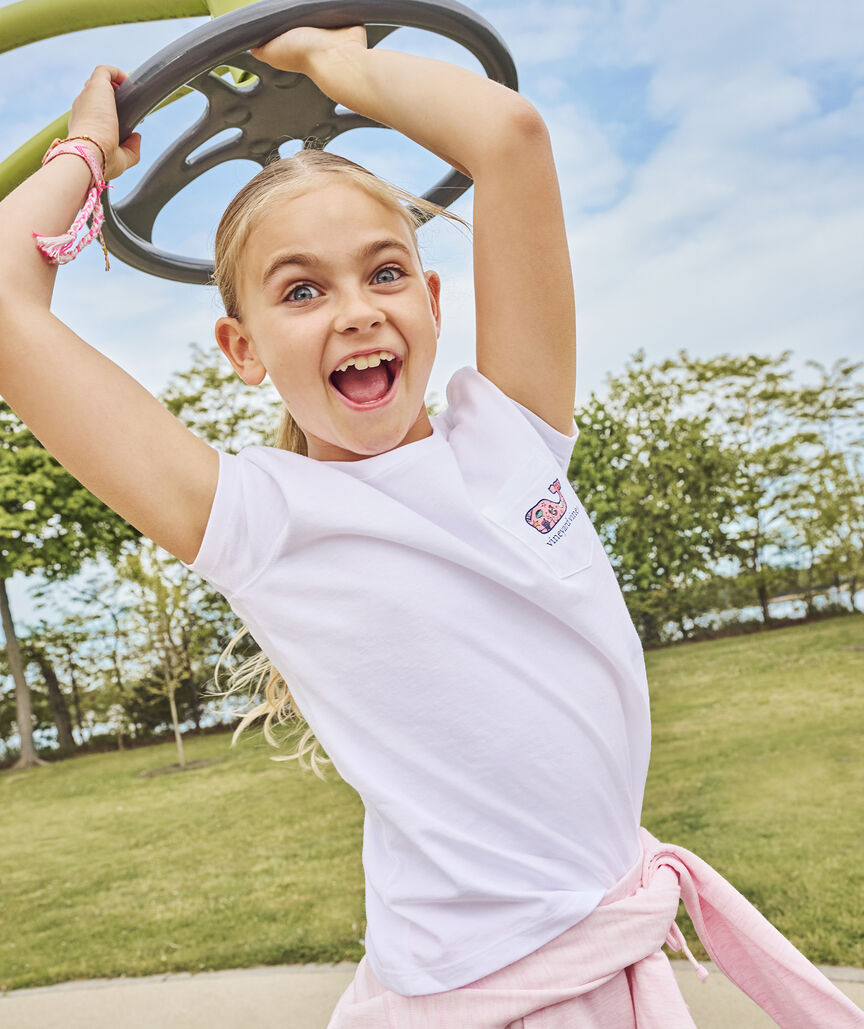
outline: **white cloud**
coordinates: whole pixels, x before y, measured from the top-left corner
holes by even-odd
[[[527,0],[519,3],[475,3],[471,5],[495,28],[508,46],[518,67],[533,64],[537,64],[574,56],[590,31],[592,12],[590,6],[563,0]]]
[[[545,106],[544,115],[552,143],[556,166],[567,213],[608,204],[617,196],[626,174],[625,164],[616,152],[607,132],[573,102]]]
[[[673,136],[635,179],[630,194],[617,208],[573,226],[571,233],[579,305],[581,397],[601,379],[604,369],[617,370],[637,347],[644,346],[649,354],[661,359],[682,347],[705,356],[725,351],[771,353],[792,347],[802,361],[815,354],[827,361],[859,352],[864,305],[860,283],[864,278],[864,262],[858,242],[864,230],[864,189],[854,171],[829,161],[772,160],[759,153],[688,148],[687,142]]]
[[[783,145],[799,151],[806,148],[813,153],[829,154],[833,151],[842,151],[857,144],[860,153],[864,151],[864,85],[853,91],[848,104],[808,120],[797,122],[780,131],[778,138]]]
[[[584,41],[584,54],[598,63],[617,65],[646,62],[670,68],[690,68],[726,76],[734,75],[753,60],[771,60],[782,66],[792,62],[850,61],[860,69],[864,47],[864,6],[844,0],[823,0],[817,5],[808,0],[727,0],[723,3],[695,3],[691,0],[606,0],[598,5],[588,0],[582,5],[593,10],[592,32]]]
[[[744,139],[789,124],[818,113],[818,107],[811,88],[805,80],[764,63],[750,65],[731,78],[717,78],[696,72],[685,74],[661,70],[654,77],[651,93],[653,111],[665,120],[680,118],[680,128],[694,138],[710,137],[712,141]]]
[[[769,352],[794,347],[801,361],[816,354],[825,361],[859,352],[864,313],[860,287],[864,271],[859,242],[864,221],[864,188],[861,173],[862,89],[846,105],[823,116],[810,75],[841,69],[846,76],[864,72],[864,34],[850,31],[863,14],[846,4],[809,5],[768,0],[700,6],[687,2],[594,5],[590,34],[581,41],[580,59],[610,65],[649,64],[648,110],[669,125],[668,133],[638,168],[617,167],[609,124],[586,126],[583,114],[570,119],[572,133],[555,126],[568,152],[585,156],[582,169],[567,160],[562,182],[568,216],[578,303],[581,400],[640,345],[659,358],[683,348],[706,355],[727,350]],[[589,190],[585,172],[596,153],[599,183],[622,187],[621,199],[608,210],[592,215],[581,195]],[[608,140],[606,178],[599,173],[605,156],[596,140]],[[543,108],[552,127],[556,106]]]

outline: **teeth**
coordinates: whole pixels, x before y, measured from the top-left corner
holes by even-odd
[[[381,351],[375,354],[371,354],[354,358],[350,358],[337,368],[337,371],[343,372],[349,367],[353,365],[362,370],[368,367],[377,367],[383,361],[390,361],[395,359],[395,355],[388,351]]]

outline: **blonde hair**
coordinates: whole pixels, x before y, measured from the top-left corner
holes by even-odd
[[[352,161],[320,149],[304,148],[292,157],[275,160],[267,165],[238,192],[223,213],[215,237],[215,265],[212,280],[219,292],[227,316],[241,320],[240,285],[245,247],[253,230],[275,205],[310,191],[321,177],[337,175],[357,186],[404,219],[411,230],[416,248],[416,229],[436,214],[470,228],[465,220],[441,207],[389,183]],[[274,725],[306,724],[284,677],[261,650],[229,671],[228,689],[213,693],[221,697],[248,691],[251,708],[235,715],[241,719],[232,737],[232,745],[253,721],[264,715],[263,734],[268,743],[278,748],[279,744],[272,732]],[[321,780],[326,778],[319,769],[320,765],[333,762],[323,752],[311,729],[307,725],[294,754],[271,758],[276,761],[298,760],[301,768],[310,768]],[[275,447],[308,456],[306,437],[285,406],[273,443]],[[213,682],[218,687],[219,671],[223,661],[231,656],[240,640],[251,633],[244,625],[231,639],[217,661]],[[310,766],[304,761],[309,754]]]

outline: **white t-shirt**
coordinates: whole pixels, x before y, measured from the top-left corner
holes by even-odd
[[[447,384],[448,409],[432,417],[433,435],[385,453],[354,462],[321,462],[273,447],[251,446],[234,456],[221,451],[218,486],[201,549],[191,567],[220,591],[289,684],[296,702],[342,777],[357,790],[365,805],[363,860],[366,883],[366,959],[382,984],[404,995],[436,993],[462,986],[523,957],[583,919],[640,855],[638,830],[650,748],[649,703],[642,648],[606,554],[566,475],[575,436],[562,434],[507,396],[472,367],[464,367]]]

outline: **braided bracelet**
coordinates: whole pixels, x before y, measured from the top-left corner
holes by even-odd
[[[79,139],[91,142],[99,149],[101,155],[103,178],[107,165],[107,158],[103,147],[98,141],[87,135],[78,135],[62,139],[56,138],[50,145],[42,162],[44,166],[49,153],[56,145],[76,139]]]
[[[112,188],[106,181],[93,153],[89,148],[71,141],[75,139],[87,139],[99,147],[104,162],[104,152],[98,142],[87,137],[78,136],[63,140],[54,140],[41,161],[43,166],[55,157],[64,153],[75,153],[84,159],[90,169],[93,183],[84,204],[67,232],[61,235],[50,237],[32,233],[37,247],[51,264],[60,264],[69,262],[98,235],[105,256],[106,272],[110,267],[107,250],[101,231],[104,215],[101,203],[101,194],[105,188]],[[83,228],[92,213],[93,219],[89,233],[76,243],[77,234]]]

